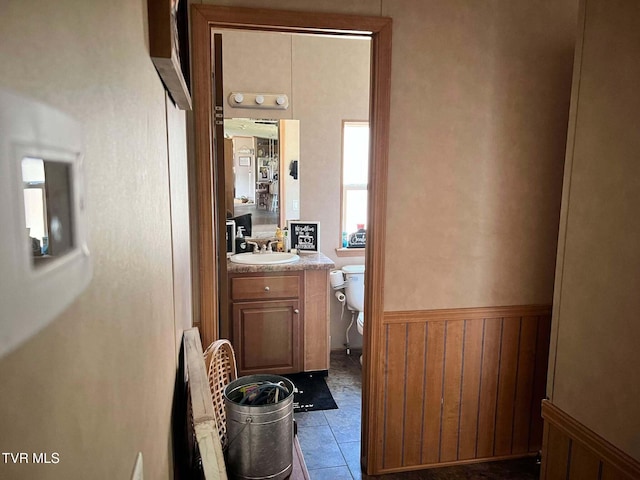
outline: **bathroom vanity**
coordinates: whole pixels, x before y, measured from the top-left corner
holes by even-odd
[[[235,350],[239,375],[259,373],[283,374],[310,371],[328,370],[330,349],[329,272],[335,264],[322,253],[301,255],[299,260],[294,263],[271,265],[247,265],[228,262],[230,313],[232,320],[232,342]]]

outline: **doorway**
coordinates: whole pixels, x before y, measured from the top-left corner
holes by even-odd
[[[214,59],[218,61],[221,52],[212,52],[212,28],[230,28],[302,33],[314,35],[352,35],[369,37],[371,41],[370,157],[367,247],[366,259],[367,281],[365,288],[365,311],[367,326],[364,337],[361,463],[369,474],[375,474],[379,464],[376,444],[381,432],[377,432],[377,406],[383,390],[379,353],[382,342],[383,285],[386,197],[386,186],[390,107],[391,19],[382,17],[367,17],[351,15],[325,14],[192,5],[192,47],[195,147],[197,206],[195,221],[197,225],[198,279],[198,302],[201,334],[205,345],[218,338],[219,325],[218,296],[220,281],[218,276],[219,216],[216,195],[216,186],[225,185],[216,174],[211,137],[218,112],[214,112],[211,75]],[[223,141],[219,134],[213,143]]]

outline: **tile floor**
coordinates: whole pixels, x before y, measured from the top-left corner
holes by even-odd
[[[339,409],[331,410],[296,413],[294,417],[298,426],[298,436],[308,470],[312,480],[349,480],[361,478],[359,457],[360,453],[361,383],[361,367],[359,361],[359,353],[352,352],[352,356],[347,356],[344,351],[331,353],[330,373],[326,380]]]
[[[311,480],[439,480],[484,479],[535,480],[539,478],[539,468],[533,459],[459,466],[380,476],[368,476],[361,473],[360,464],[361,370],[358,352],[352,351],[352,356],[347,356],[344,351],[331,352],[331,364],[327,383],[339,408],[332,410],[298,413],[294,415],[298,426],[298,436]]]

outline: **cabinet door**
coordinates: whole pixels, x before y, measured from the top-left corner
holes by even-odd
[[[304,339],[303,343],[304,371],[329,370],[330,337],[329,298],[329,275],[328,270],[309,270],[305,272],[304,301]]]
[[[281,301],[238,302],[233,304],[234,338],[234,344],[238,365],[239,374],[244,375],[256,373],[272,373],[277,374],[301,372],[301,316],[299,300],[285,300]]]

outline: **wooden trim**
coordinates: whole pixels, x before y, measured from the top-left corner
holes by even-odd
[[[208,19],[196,8],[192,8],[193,93],[195,148],[196,206],[198,229],[198,259],[199,293],[198,301],[200,317],[199,324],[203,343],[208,345],[218,338],[218,269],[216,255],[217,242],[214,232],[215,197],[214,192],[214,170],[212,160],[212,95],[211,80],[212,66],[211,33]]]
[[[211,51],[210,36],[212,28],[234,28],[314,34],[361,35],[372,39],[370,110],[370,141],[369,202],[366,269],[368,273],[368,280],[365,286],[365,314],[367,323],[370,327],[365,330],[363,364],[363,385],[362,462],[367,473],[376,474],[380,464],[378,460],[382,438],[376,428],[383,397],[382,385],[380,381],[383,365],[380,351],[383,310],[384,254],[386,215],[387,170],[390,120],[390,97],[392,22],[390,18],[352,15],[228,7],[193,4],[192,10],[195,140],[199,234],[200,309],[203,338],[207,342],[211,341],[218,321],[217,304],[218,291],[215,264],[215,241],[213,237],[213,214],[211,136]]]
[[[612,469],[631,479],[640,478],[640,462],[627,454],[581,423],[548,400],[542,400],[542,416],[545,422],[545,429],[556,429],[569,438],[571,446],[566,458],[559,458],[557,449],[550,448],[548,444],[544,446],[543,459],[542,477],[544,480],[546,471],[559,461],[565,463],[571,452],[576,447],[576,443],[590,451],[603,464],[603,468]]]
[[[418,467],[414,466],[399,467],[389,468],[385,468],[383,472],[384,475],[396,473],[409,472],[419,472],[421,470],[429,470],[438,468],[467,465],[498,461],[513,460],[537,456],[537,453],[529,453],[527,454],[522,454],[498,456],[493,457],[443,462],[435,464],[425,464]],[[412,477],[411,478],[422,478],[424,477]],[[426,476],[424,478],[430,478],[432,477]]]
[[[233,140],[230,138],[225,138],[224,143],[225,176],[225,186],[224,190],[225,194],[225,208],[233,213],[234,203],[234,188],[233,167],[234,163]]]
[[[435,321],[452,320],[470,320],[490,318],[516,317],[531,316],[542,316],[551,314],[551,306],[547,305],[526,305],[524,306],[513,306],[483,307],[452,309],[421,310],[411,311],[390,311],[384,312],[383,324],[408,323],[418,323]]]
[[[442,310],[444,316],[438,316],[438,311],[418,312],[423,320],[387,322],[383,324],[383,341],[381,345],[383,400],[379,408],[379,433],[382,437],[380,473],[413,470],[437,466],[529,456],[538,452],[542,443],[542,419],[540,415],[540,403],[544,397],[550,326],[550,306],[515,306],[476,309]]]
[[[214,119],[214,139],[215,157],[214,173],[216,200],[216,221],[218,229],[217,235],[218,251],[217,262],[218,270],[219,312],[225,312],[229,310],[228,292],[226,251],[226,214],[227,210],[226,197],[226,162],[224,148],[224,96],[223,87],[222,34],[214,34],[214,77],[213,81],[215,106]],[[214,336],[228,339],[232,338],[232,320],[225,315],[219,316],[219,324]]]
[[[391,18],[368,16],[279,10],[259,8],[232,7],[209,5],[192,5],[192,9],[196,9],[202,16],[208,18],[212,27],[261,30],[294,33],[314,33],[344,35],[356,35],[369,36],[384,29],[390,22]]]
[[[391,72],[392,38],[392,22],[390,18],[379,18],[372,37],[371,60],[370,151],[369,189],[368,198],[369,204],[366,260],[367,282],[365,282],[365,321],[370,328],[364,329],[363,346],[363,396],[361,440],[362,450],[361,462],[365,467],[365,472],[369,474],[379,474],[382,463],[382,435],[379,429],[382,424],[379,420],[383,412],[384,391],[382,382],[384,365],[381,348],[382,338],[384,305],[383,300],[385,253],[388,157],[390,130]]]

